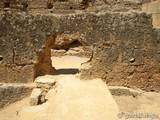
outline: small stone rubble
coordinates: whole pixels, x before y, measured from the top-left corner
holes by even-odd
[[[52,76],[47,75],[45,76],[36,78],[35,82],[36,84],[36,88],[34,88],[30,97],[30,104],[31,106],[35,106],[43,103],[47,101],[46,96],[46,95],[50,89],[54,88],[56,84],[56,79]],[[46,78],[47,76],[47,80]]]

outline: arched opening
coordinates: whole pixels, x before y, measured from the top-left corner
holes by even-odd
[[[91,47],[86,44],[84,44],[82,38],[80,37],[76,34],[63,34],[58,37],[57,38],[55,44],[57,45],[52,49],[51,50],[51,54],[52,66],[54,66],[55,70],[55,75],[64,74],[77,74],[79,73],[79,69],[82,63],[83,63],[87,62],[90,58],[92,53],[90,48]]]
[[[83,39],[78,33],[72,34],[61,34],[55,33],[53,34],[47,33],[45,43],[43,47],[37,51],[37,61],[35,64],[35,77],[41,76],[49,74],[49,75],[70,74],[77,74],[79,73],[79,69],[81,65],[81,64],[86,62],[90,59],[92,52],[89,46],[85,43]]]

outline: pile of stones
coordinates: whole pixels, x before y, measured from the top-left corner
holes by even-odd
[[[36,88],[34,88],[31,94],[30,99],[30,104],[31,106],[35,106],[43,103],[47,101],[46,96],[46,95],[50,89],[54,88],[56,85],[56,79],[52,76],[45,77],[48,75],[45,76],[36,78],[35,82],[36,84]]]

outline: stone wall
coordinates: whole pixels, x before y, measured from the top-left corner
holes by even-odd
[[[54,10],[52,12],[55,12],[63,10],[63,12],[67,12],[64,10],[75,12],[72,10],[81,10],[88,9],[88,8],[93,11],[105,10],[116,11],[121,11],[136,10],[140,10],[141,8],[142,3],[141,0],[16,0],[8,0],[10,4],[11,5],[9,5],[13,12],[14,11],[28,11],[30,13],[46,13],[50,12],[50,11],[47,10],[50,9]],[[0,10],[2,11],[4,7],[4,1],[7,1],[5,0],[0,0]],[[27,7],[27,10],[25,8],[23,7]],[[26,5],[28,6],[25,6]]]
[[[79,34],[80,42],[86,43],[83,45],[90,45],[94,47],[93,52],[93,56],[90,63],[91,67],[85,71],[85,74],[81,69],[81,76],[86,77],[84,76],[96,77],[100,77],[104,79],[108,84],[115,85],[120,85],[132,87],[138,87],[148,91],[155,90],[160,90],[160,73],[159,75],[160,70],[159,65],[160,61],[159,46],[160,39],[158,37],[158,29],[153,29],[151,15],[141,12],[100,12],[96,13],[60,14],[38,15],[40,14],[33,15],[29,15],[12,13],[0,13],[0,54],[3,58],[0,64],[1,65],[0,70],[0,82],[26,82],[33,81],[36,73],[35,65],[38,59],[37,56],[37,50],[46,48],[44,47],[46,36],[45,38],[46,33],[50,33],[50,37],[55,34]]]
[[[116,23],[120,23],[120,20],[125,23],[123,27],[119,24],[115,25],[120,27],[114,28],[114,32],[110,34],[110,39],[106,40],[102,42],[102,41],[95,43],[93,56],[91,62],[84,64],[81,68],[81,78],[86,79],[91,78],[100,77],[105,80],[107,84],[112,85],[118,85],[130,87],[135,88],[140,88],[147,91],[160,91],[160,64],[159,57],[160,59],[159,49],[159,45],[160,40],[159,33],[159,29],[152,29],[152,22],[150,16],[143,13],[141,14],[132,14],[132,18],[135,15],[139,15],[136,17],[140,19],[130,19],[129,16],[119,19],[115,19]],[[123,21],[128,21],[127,23]],[[85,68],[86,65],[88,69]]]
[[[0,85],[0,108],[1,108],[9,104],[20,100],[26,97],[26,96],[30,95],[31,92],[33,88],[32,84],[30,87],[30,85],[18,84],[3,84],[5,85]]]

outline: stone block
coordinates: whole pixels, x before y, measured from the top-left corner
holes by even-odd
[[[38,105],[40,101],[41,93],[42,93],[41,89],[37,88],[35,88],[35,90],[34,88],[30,97],[30,105],[33,106]]]
[[[157,26],[160,27],[160,11],[159,14],[154,14],[152,15],[153,19],[153,25],[157,27]]]
[[[38,84],[42,84],[40,85],[45,84],[46,84],[50,86],[50,85],[53,86],[56,82],[56,81],[55,77],[54,77],[50,75],[44,75],[46,76],[36,78],[35,82]]]

